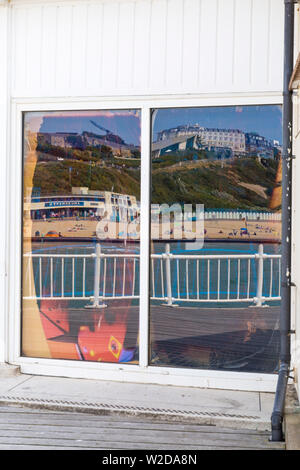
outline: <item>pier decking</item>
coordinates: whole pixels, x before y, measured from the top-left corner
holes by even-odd
[[[232,429],[219,426],[209,426],[179,422],[168,422],[150,418],[111,416],[97,416],[88,414],[32,409],[21,407],[15,407],[1,406],[0,411],[0,450],[106,450],[112,452],[116,450],[183,450],[187,451],[200,450],[284,450],[284,443],[269,443],[269,432],[244,429]],[[99,460],[102,454],[97,454]]]

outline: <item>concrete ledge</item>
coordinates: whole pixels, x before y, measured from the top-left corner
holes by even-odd
[[[135,383],[118,382],[45,376],[33,376],[22,374],[0,381],[0,406],[18,406],[59,411],[72,411],[103,415],[114,415],[148,417],[152,419],[169,420],[180,422],[191,422],[206,425],[218,425],[224,427],[236,429],[247,429],[271,432],[270,418],[274,399],[274,394],[267,393],[209,389]]]
[[[20,366],[11,365],[6,363],[0,363],[0,378],[7,377],[15,376],[20,374]]]
[[[300,450],[300,408],[299,401],[296,390],[294,385],[289,385],[287,391],[285,407],[284,426],[285,432],[286,450]]]
[[[71,411],[78,413],[84,413],[93,414],[101,416],[122,416],[157,419],[162,421],[182,423],[191,423],[200,425],[219,426],[234,429],[244,429],[265,432],[269,432],[269,422],[259,416],[254,416],[250,414],[240,414],[230,411],[211,409],[207,409],[199,412],[176,409],[152,408],[145,406],[134,406],[127,404],[103,403],[99,402],[97,403],[79,402],[68,400],[54,400],[34,397],[0,396],[0,406],[21,406],[34,409],[43,409],[62,412]]]

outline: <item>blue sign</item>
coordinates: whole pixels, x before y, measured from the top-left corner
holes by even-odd
[[[45,203],[45,207],[54,207],[67,206],[65,205],[72,206],[84,206],[84,202],[82,201],[54,201],[56,202],[51,202]]]

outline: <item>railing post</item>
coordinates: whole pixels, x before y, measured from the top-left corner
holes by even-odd
[[[107,305],[103,303],[103,302],[99,294],[100,282],[100,278],[101,256],[101,246],[99,242],[96,243],[95,258],[94,279],[94,294],[93,299],[94,299],[92,304],[85,307],[90,308],[102,308],[107,307]],[[100,302],[101,299],[101,304]]]
[[[261,307],[263,303],[262,290],[263,292],[263,266],[264,262],[263,257],[263,244],[259,244],[258,255],[258,261],[257,282],[257,289],[256,298],[255,302],[257,307]]]
[[[94,307],[99,307],[99,297],[100,277],[100,273],[101,253],[101,248],[100,243],[96,243],[96,251],[95,256],[96,254],[95,260],[94,281]]]
[[[172,306],[173,305],[172,298],[172,293],[171,274],[171,269],[170,250],[170,245],[168,242],[165,247],[166,265],[166,271],[167,291],[167,304],[168,306]]]

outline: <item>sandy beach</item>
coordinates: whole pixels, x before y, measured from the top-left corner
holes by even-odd
[[[224,241],[231,240],[258,241],[262,240],[269,241],[280,241],[281,235],[281,221],[252,221],[225,219],[221,220],[215,220],[205,220],[204,225],[199,224],[197,227],[195,222],[187,223],[183,231],[181,224],[176,223],[164,224],[152,224],[151,229],[152,239],[171,240],[186,239],[199,239]],[[126,239],[131,240],[139,240],[139,224],[132,222],[128,224],[124,223],[106,222],[102,221],[81,219],[80,220],[72,219],[64,220],[50,219],[44,220],[24,221],[24,238],[36,238],[51,239],[55,238],[78,239],[103,239],[122,240]]]

